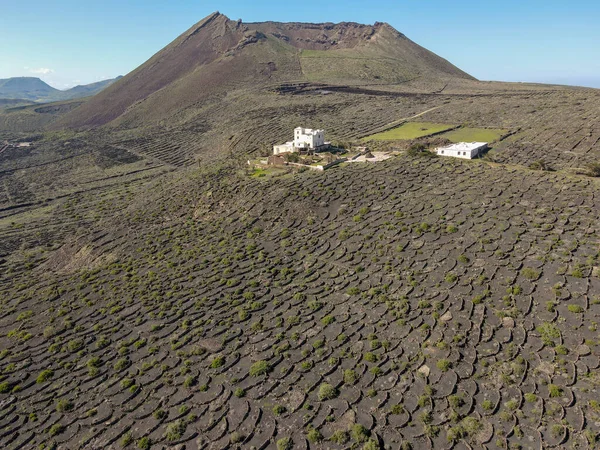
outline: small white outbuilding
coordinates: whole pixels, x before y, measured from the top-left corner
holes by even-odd
[[[279,145],[274,145],[273,148],[273,155],[277,155],[285,153],[291,153],[295,152],[294,143],[292,142],[287,142],[287,143]]]
[[[453,144],[447,146],[438,148],[436,153],[440,156],[448,156],[466,159],[472,159],[480,155],[484,151],[488,148],[488,143],[480,142],[474,142],[470,143],[463,142],[459,143]]]

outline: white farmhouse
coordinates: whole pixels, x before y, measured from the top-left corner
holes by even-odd
[[[309,149],[313,150],[325,145],[324,134],[324,130],[318,129],[315,130],[311,129],[306,129],[299,127],[294,129],[294,147],[301,149]]]
[[[480,142],[475,142],[469,143],[464,142],[450,145],[436,149],[439,156],[449,156],[466,159],[473,159],[479,155],[488,148],[488,143]]]
[[[280,145],[275,145],[273,148],[274,155],[303,151],[311,151],[324,149],[330,147],[330,143],[325,142],[325,132],[321,129],[308,129],[300,127],[294,128],[294,140]]]

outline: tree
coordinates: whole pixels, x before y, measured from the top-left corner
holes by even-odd
[[[551,169],[543,159],[530,163],[529,167],[531,170],[550,171],[551,171]]]
[[[435,154],[427,150],[427,147],[422,143],[417,143],[419,142],[411,144],[411,145],[407,151],[407,155],[411,156],[432,157],[436,156]]]
[[[286,153],[284,154],[284,158],[287,162],[291,162],[296,163],[300,162],[300,158],[298,154],[296,153]]]
[[[586,167],[590,176],[595,177],[600,177],[600,163],[591,163],[586,166]]]

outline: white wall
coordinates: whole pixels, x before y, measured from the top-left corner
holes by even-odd
[[[294,150],[293,146],[283,145],[275,145],[273,148],[273,154],[276,155],[283,153],[289,152],[293,152]]]
[[[445,148],[441,148],[437,149],[437,154],[440,156],[448,156],[460,158],[465,159],[472,159],[476,157],[480,152],[484,150],[485,147],[475,148],[477,149],[467,150],[458,150]]]
[[[474,155],[473,156],[472,151],[465,150],[461,151],[445,149],[438,149],[437,154],[441,156],[448,156],[460,158],[465,159],[472,159]]]

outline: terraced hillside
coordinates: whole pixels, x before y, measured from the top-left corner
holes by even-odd
[[[84,100],[71,100],[73,101],[59,102],[45,105],[33,104],[26,104],[19,106],[10,107],[0,111],[0,133],[18,134],[19,133],[37,133],[50,125],[61,116],[80,106]]]
[[[471,162],[401,156],[376,165],[351,165],[320,174],[304,173],[273,178],[253,179],[227,165],[162,176],[128,198],[114,199],[111,216],[105,216],[51,253],[39,248],[11,252],[1,263],[1,320],[0,441],[4,448],[33,448],[43,444],[63,448],[160,448],[182,444],[187,448],[536,448],[543,446],[594,448],[600,412],[597,400],[599,356],[598,184],[592,179]]]
[[[599,198],[600,127],[600,90],[554,86],[479,82],[386,25],[243,23],[216,13],[201,21],[147,62],[91,100],[11,107],[0,112],[0,448],[89,449],[112,448],[245,449],[480,449],[599,448],[600,305]],[[271,145],[288,140],[297,125],[326,129],[327,139],[343,146],[365,145],[399,154],[383,162],[341,165],[323,173],[296,172],[286,169],[251,171],[247,160],[271,153]],[[441,159],[414,148],[470,139],[490,141],[492,149],[481,161]]]
[[[105,144],[96,144],[82,137],[70,136],[56,136],[45,139],[38,135],[30,147],[8,147],[0,153],[0,259],[18,248],[39,247],[48,250],[63,237],[70,236],[77,231],[113,213],[112,208],[115,200],[128,198],[148,180],[172,170],[173,166],[135,153],[123,148]],[[18,139],[18,135],[10,135],[6,138]]]
[[[121,147],[165,164],[180,167],[195,164],[197,160],[210,161],[267,151],[272,145],[289,139],[291,130],[299,124],[326,129],[328,140],[351,143],[409,122],[440,123],[459,130],[442,137],[452,140],[457,135],[460,139],[490,137],[494,147],[493,158],[498,162],[528,166],[543,160],[553,170],[571,169],[580,170],[600,159],[600,116],[600,91],[591,89],[462,81],[450,84],[441,92],[425,91],[427,87],[417,82],[403,85],[401,92],[392,87],[356,88],[306,83],[294,85],[277,83],[257,90],[231,92],[226,98],[209,100],[190,108],[178,111],[167,121],[133,128],[122,127],[87,131],[86,136],[96,144]],[[0,113],[0,133],[8,132],[26,139],[29,134],[57,124],[68,114],[78,114],[80,102],[13,108]],[[445,85],[431,85],[429,89],[441,90]],[[484,129],[478,133],[466,132],[470,128]],[[503,137],[500,141],[493,142],[496,135]]]

